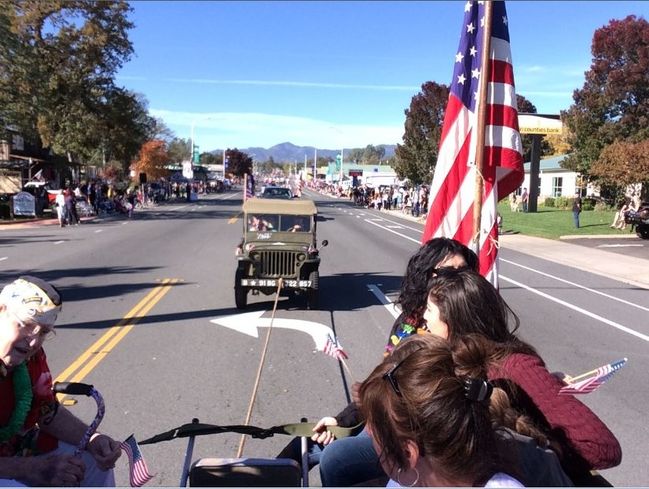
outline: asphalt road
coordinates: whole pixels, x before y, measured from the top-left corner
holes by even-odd
[[[241,192],[213,195],[194,203],[171,203],[139,212],[133,220],[99,219],[74,228],[43,227],[0,231],[0,282],[5,283],[20,274],[33,273],[52,281],[64,291],[65,303],[55,337],[45,347],[55,377],[93,383],[105,396],[108,408],[101,430],[123,440],[133,432],[140,440],[198,418],[203,422],[223,425],[244,423],[268,327],[245,333],[210,322],[214,319],[241,315],[234,307],[233,284],[235,265],[234,249],[241,235]],[[379,360],[395,313],[388,303],[397,293],[408,258],[418,247],[422,225],[371,210],[355,208],[347,202],[312,194],[324,219],[318,223],[318,240],[328,239],[329,246],[321,250],[321,308],[314,311],[305,310],[303,301],[280,297],[251,421],[253,425],[265,427],[335,414],[346,404],[350,382],[363,379]],[[629,366],[599,390],[582,398],[620,438],[625,455],[621,466],[602,473],[615,485],[643,485],[649,478],[644,441],[649,435],[642,406],[649,402],[646,386],[649,299],[645,290],[502,247],[500,276],[502,294],[521,318],[521,335],[536,346],[551,369],[577,374],[621,357],[629,357]],[[178,440],[142,447],[150,469],[157,475],[148,485],[177,486],[186,443]],[[286,320],[310,321],[332,328],[348,355],[354,378],[346,377],[338,362],[316,350],[308,329]],[[240,446],[240,435],[226,434],[199,438],[193,457],[234,457]],[[245,456],[274,456],[288,440],[277,436],[264,440],[247,439],[244,449]],[[248,313],[270,319],[273,296],[249,297]],[[95,410],[91,400],[80,398],[72,410],[83,419],[91,419]],[[117,484],[127,485],[125,462],[118,462]],[[248,315],[239,323],[250,326],[256,320]]]

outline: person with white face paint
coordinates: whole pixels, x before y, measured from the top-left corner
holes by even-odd
[[[45,340],[54,334],[55,323],[62,306],[61,295],[52,285],[36,277],[24,276],[5,286],[0,293],[0,486],[114,486],[113,466],[121,454],[119,443],[106,435],[96,433],[91,437],[86,450],[81,456],[74,456],[74,450],[89,427],[59,404],[52,390],[52,378],[43,347]]]

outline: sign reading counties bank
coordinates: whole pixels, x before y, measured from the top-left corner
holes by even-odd
[[[558,115],[519,114],[519,126],[521,134],[562,134],[562,123]]]

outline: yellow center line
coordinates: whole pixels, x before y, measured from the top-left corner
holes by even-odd
[[[104,359],[121,340],[129,333],[136,323],[150,311],[164,296],[171,289],[172,285],[178,282],[178,279],[172,279],[168,284],[159,289],[157,295],[140,310],[138,317],[134,318],[128,324],[121,327],[117,334],[115,334],[111,340],[104,345],[101,351],[97,351],[95,355],[72,377],[71,382],[80,382],[93,370],[100,361]]]
[[[228,220],[228,224],[232,224],[235,223],[242,214],[242,211],[239,211],[236,215],[232,217]]]
[[[103,335],[60,374],[56,377],[55,382],[63,382],[70,378],[73,372],[78,369],[94,355],[98,354],[103,345],[120,332],[129,323],[131,319],[136,318],[133,324],[140,318],[135,316],[146,314],[158,301],[167,291],[168,284],[178,282],[178,279],[164,279],[161,285],[157,286],[153,289],[126,314],[116,325],[112,327]],[[146,308],[150,301],[154,301],[150,308]],[[162,289],[166,291],[161,294]],[[156,298],[160,293],[160,297]]]

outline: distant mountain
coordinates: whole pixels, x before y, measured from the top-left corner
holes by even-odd
[[[297,146],[289,142],[285,142],[280,144],[275,145],[268,149],[259,147],[241,148],[236,148],[241,151],[253,156],[254,160],[263,162],[268,160],[271,156],[275,162],[282,163],[303,163],[305,155],[312,161],[315,148],[311,146]],[[340,149],[323,149],[317,148],[317,157],[326,157],[333,158],[340,153]],[[394,156],[396,145],[376,145],[385,147],[385,159]],[[355,148],[344,148],[346,156]],[[215,150],[210,153],[219,153],[223,150]]]

